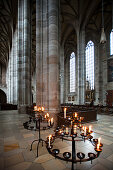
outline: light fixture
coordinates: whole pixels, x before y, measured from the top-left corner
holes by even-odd
[[[104,30],[104,21],[103,8],[103,0],[102,1],[102,25],[101,34],[100,43],[103,44],[106,42],[106,36]]]

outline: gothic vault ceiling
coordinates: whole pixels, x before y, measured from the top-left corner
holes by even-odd
[[[77,44],[77,31],[83,29],[85,29],[86,35],[86,42],[90,36],[90,38],[95,38],[94,34],[95,36],[96,34],[96,39],[97,43],[99,40],[102,24],[102,1],[100,0],[61,0],[60,3],[60,8],[61,36],[61,45],[64,45],[65,53],[66,56],[70,55],[71,52],[74,51],[76,52]],[[17,11],[18,1],[16,0],[0,0],[0,62],[5,65],[7,64],[9,57],[9,53],[12,43],[12,29],[15,29],[16,24],[17,20]],[[35,64],[36,52],[36,0],[32,0],[32,68]],[[104,0],[104,22],[105,32],[109,32],[111,30],[112,26],[112,0]]]

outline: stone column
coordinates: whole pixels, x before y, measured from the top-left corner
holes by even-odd
[[[2,83],[2,64],[0,62],[0,86]]]
[[[59,22],[59,2],[60,1],[56,0],[54,2],[51,0],[36,0],[36,102],[38,106],[44,106],[46,110],[47,111],[51,113],[59,112],[59,36],[58,32]]]
[[[18,107],[19,113],[26,113],[26,107],[31,105],[31,98],[32,94],[31,89],[31,7],[30,0],[19,0],[18,3]]]
[[[6,72],[7,76],[7,100],[8,98],[7,102],[13,104],[17,104],[17,27],[14,31],[13,24],[13,22],[11,26],[12,28],[12,43],[11,47],[9,51],[9,60],[7,68],[7,74]]]
[[[53,112],[59,112],[60,97],[59,96],[59,17],[58,19],[59,13],[59,2],[58,0],[52,1],[54,0],[49,0],[48,6],[49,8],[48,12],[49,12],[48,16],[49,24],[49,110]]]
[[[107,83],[107,57],[106,48],[106,44],[100,44],[99,47],[99,103],[103,105],[106,105],[106,97]]]
[[[78,30],[77,35],[77,55],[78,71],[78,81],[77,79],[78,87],[78,94],[77,92],[78,98],[78,104],[84,104],[85,100],[85,76],[86,78],[85,73],[85,32],[86,31],[82,30],[79,32]]]
[[[47,12],[48,8],[47,7],[47,0],[37,0],[36,3],[36,102],[38,106],[44,106],[47,110],[48,106],[48,99],[47,101],[48,95],[48,55],[48,25]]]
[[[13,104],[18,104],[18,96],[17,91],[18,93],[17,89],[18,91],[18,73],[17,70],[18,72],[17,68],[18,70],[17,65],[18,59],[17,55],[18,56],[17,52],[18,40],[18,34],[17,25],[13,35]]]

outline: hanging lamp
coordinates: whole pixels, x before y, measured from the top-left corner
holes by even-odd
[[[102,44],[106,43],[106,36],[104,30],[104,21],[103,8],[103,0],[102,1],[102,25],[101,34],[100,43]]]

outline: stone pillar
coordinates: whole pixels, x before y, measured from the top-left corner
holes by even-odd
[[[106,44],[100,44],[99,47],[99,103],[103,105],[106,105],[106,97],[107,83],[107,57],[106,48]]]
[[[48,4],[49,10],[48,18],[49,22],[49,110],[53,112],[59,112],[60,97],[59,96],[59,47],[58,49],[59,45],[59,19],[58,17],[59,13],[58,8],[59,10],[59,2],[58,0],[54,1],[52,0],[47,1],[50,3]]]
[[[78,104],[84,104],[85,100],[85,78],[86,76],[85,73],[86,75],[85,70],[85,32],[86,31],[82,30],[79,32],[78,30],[77,35],[77,55],[78,71],[78,78],[77,82],[78,86],[78,93],[77,91],[78,99]]]
[[[7,68],[7,74],[6,72],[7,76],[7,100],[8,98],[7,102],[13,104],[17,104],[17,27],[16,30],[14,30],[13,25],[12,23],[11,28],[12,26],[12,43],[9,53],[9,60]]]
[[[59,26],[59,2],[60,1],[56,0],[54,2],[51,0],[36,0],[36,82],[37,86],[36,87],[36,101],[38,106],[44,106],[46,110],[50,113],[55,113],[59,112],[59,105],[60,101],[59,92],[59,34],[58,30]]]
[[[18,69],[17,71],[18,67],[17,69],[18,56],[17,58],[18,54],[17,54],[18,40],[18,34],[17,25],[13,35],[14,39],[13,37],[13,104],[18,104],[18,93],[17,95],[18,89]]]
[[[38,106],[44,106],[47,110],[48,106],[48,24],[47,13],[48,9],[47,0],[37,0],[36,3],[36,102]]]
[[[19,0],[18,3],[18,107],[19,113],[26,113],[26,107],[31,105],[31,98],[32,94],[31,89],[31,7],[30,0]]]
[[[2,64],[0,62],[0,86],[2,83]]]

